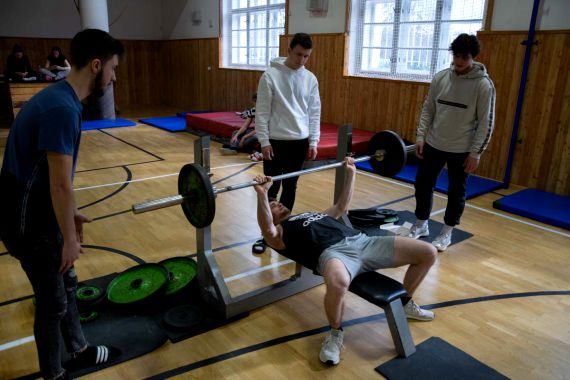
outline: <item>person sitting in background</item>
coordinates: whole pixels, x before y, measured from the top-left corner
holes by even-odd
[[[53,46],[51,52],[46,59],[45,66],[40,68],[40,73],[44,75],[46,80],[59,80],[65,78],[69,74],[71,67],[70,63],[67,60],[58,46]]]
[[[15,44],[13,48],[12,52],[8,57],[6,67],[5,76],[10,80],[17,82],[27,81],[31,81],[36,80],[35,73],[32,69],[29,58],[25,55],[23,49],[21,45]]]
[[[250,153],[250,157],[252,160],[259,161],[262,159],[259,153],[259,144],[254,126],[255,114],[255,106],[257,99],[257,95],[255,92],[252,97],[252,103],[253,107],[241,113],[245,116],[245,121],[238,130],[234,131],[229,144],[224,144],[221,149],[222,155],[236,154],[240,152]]]

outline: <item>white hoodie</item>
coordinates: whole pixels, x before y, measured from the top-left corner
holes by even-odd
[[[470,156],[479,157],[489,143],[494,125],[495,91],[493,84],[487,73],[484,65],[474,61],[473,67],[466,75],[457,75],[452,64],[450,68],[438,72],[433,78],[428,95],[424,103],[416,136],[418,141],[425,141],[431,146],[442,151],[456,153],[470,152]]]
[[[262,75],[258,86],[256,108],[256,131],[257,137],[262,147],[270,145],[269,139],[284,140],[299,140],[308,138],[310,147],[316,147],[320,137],[320,123],[321,105],[317,79],[314,74],[309,71],[304,67],[294,70],[284,64],[286,58],[279,57],[271,60],[269,69]]]

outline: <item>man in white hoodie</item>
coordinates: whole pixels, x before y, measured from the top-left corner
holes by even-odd
[[[429,235],[428,222],[433,203],[433,191],[437,178],[446,163],[449,180],[448,201],[444,218],[445,223],[439,235],[434,239],[433,244],[439,251],[445,251],[450,244],[452,231],[455,225],[459,224],[465,205],[466,185],[468,176],[477,169],[481,155],[489,143],[494,125],[495,93],[494,86],[483,64],[474,61],[480,50],[479,42],[475,35],[461,34],[451,43],[450,50],[453,55],[453,63],[450,68],[438,72],[433,78],[426,101],[424,103],[416,136],[416,154],[420,161],[415,183],[416,208],[415,213],[417,220],[410,230],[410,237],[417,238]]]
[[[301,170],[306,159],[315,159],[317,155],[317,146],[320,136],[320,122],[321,106],[317,77],[304,67],[312,51],[312,41],[310,35],[298,32],[291,41],[287,57],[279,57],[271,60],[270,67],[261,77],[258,87],[258,98],[256,108],[256,133],[262,149],[264,169],[264,175],[275,176]],[[283,180],[280,202],[291,211],[294,204],[298,177]],[[276,200],[281,185],[280,181],[275,181],[268,193],[269,199]],[[266,245],[262,239],[253,245],[253,253],[261,253],[265,251]]]

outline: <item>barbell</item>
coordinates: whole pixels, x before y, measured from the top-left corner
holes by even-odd
[[[200,165],[191,163],[183,166],[178,177],[178,195],[147,201],[132,205],[132,212],[138,214],[177,205],[181,205],[184,213],[189,222],[197,228],[204,228],[212,223],[215,215],[215,198],[217,194],[254,186],[259,183],[254,180],[247,182],[216,188],[212,185],[207,171]],[[400,136],[392,131],[387,130],[376,133],[370,140],[368,146],[368,155],[356,158],[355,162],[369,161],[374,172],[383,176],[392,176],[401,171],[407,160],[407,156],[415,151],[415,145],[406,146]],[[343,165],[343,161],[272,177],[273,182],[339,167]]]

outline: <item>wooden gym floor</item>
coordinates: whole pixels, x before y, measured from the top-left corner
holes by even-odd
[[[431,323],[409,322],[416,345],[433,336],[441,338],[509,377],[516,379],[565,379],[570,370],[570,233],[564,230],[491,209],[493,200],[519,189],[509,189],[487,194],[468,201],[460,228],[475,235],[443,252],[414,297],[419,304],[435,306],[436,319]],[[373,369],[396,355],[385,319],[347,326],[341,364],[330,368],[321,364],[317,358],[323,334],[314,334],[295,339],[290,336],[328,325],[322,307],[323,285],[251,312],[249,316],[220,328],[175,344],[169,343],[144,356],[88,375],[86,379],[136,379],[154,376],[168,377],[165,372],[174,370],[180,373],[176,378],[287,379],[293,378],[370,379],[382,378]],[[122,251],[149,262],[196,253],[195,232],[178,206],[136,216],[128,211],[133,203],[176,194],[178,172],[182,165],[193,161],[193,142],[197,137],[186,132],[170,133],[142,124],[135,127],[84,131],[75,181],[77,205],[95,220],[86,227],[84,244]],[[216,257],[232,295],[238,295],[290,276],[293,264],[283,264],[284,258],[269,250],[263,255],[255,256],[250,252],[251,242],[258,237],[254,190],[248,188],[218,195],[215,221],[212,226],[213,248],[232,247],[217,251]],[[30,298],[31,288],[18,263],[0,244],[0,379],[9,379],[37,372],[38,367],[32,328],[34,307]],[[390,202],[389,208],[413,211],[415,204],[411,185],[359,171],[352,208],[362,208]],[[334,185],[333,170],[300,177],[295,212],[325,209],[331,203]],[[76,266],[81,281],[125,270],[136,263],[129,257],[101,249],[87,248]],[[246,155],[220,156],[217,142],[212,142],[211,166],[215,181],[232,176],[218,185],[248,181],[263,167],[248,160]],[[381,314],[382,310],[349,293],[346,304],[345,321]],[[133,108],[120,116],[133,118],[173,114],[177,110]],[[446,201],[445,196],[435,195],[433,220],[442,221]],[[405,268],[382,271],[401,281]],[[222,359],[188,370],[186,366],[215,357]],[[4,152],[7,130],[0,130],[0,154]],[[262,344],[284,336],[284,342],[276,345]],[[244,350],[241,355],[225,355],[236,350]],[[506,295],[495,300],[490,296]],[[451,301],[451,306],[439,305]]]

